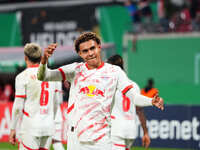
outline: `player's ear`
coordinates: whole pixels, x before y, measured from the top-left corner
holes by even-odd
[[[24,56],[24,60],[27,61],[28,59],[28,58],[25,54]]]
[[[81,55],[81,51],[80,50],[77,52],[80,57]]]
[[[79,49],[78,54],[83,60],[82,53]]]

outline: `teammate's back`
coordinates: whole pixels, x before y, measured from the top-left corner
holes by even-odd
[[[16,128],[17,124],[20,124],[19,139],[20,147],[19,145],[19,150],[30,149],[49,149],[52,140],[52,136],[54,133],[54,126],[55,113],[57,109],[57,97],[56,90],[58,82],[42,82],[37,79],[37,74],[38,68],[41,58],[42,51],[39,45],[32,43],[28,43],[30,44],[26,44],[24,48],[25,60],[27,68],[16,77],[15,82],[15,98],[13,107],[12,112],[11,131],[10,136],[10,140],[11,144],[16,144]]]
[[[17,87],[16,91],[16,95],[21,95],[27,97],[25,99],[23,113],[21,131],[19,132],[28,132],[32,135],[37,136],[42,136],[53,135],[54,131],[54,126],[53,122],[54,118],[54,107],[55,103],[54,99],[56,90],[56,82],[42,82],[37,79],[37,73],[38,67],[36,66],[31,66],[19,74],[16,78],[16,80],[18,80],[23,83],[21,84],[24,86],[18,87]],[[25,91],[27,93],[22,93]],[[22,89],[25,88],[25,90]]]

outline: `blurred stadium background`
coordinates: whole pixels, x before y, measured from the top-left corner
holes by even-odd
[[[153,78],[155,82],[155,86],[159,91],[160,96],[164,98],[166,106],[164,111],[162,112],[153,108],[145,108],[150,137],[152,141],[150,146],[150,150],[200,149],[200,45],[200,0],[132,0],[130,4],[127,0],[40,0],[0,0],[0,104],[0,149],[5,150],[18,149],[8,144],[9,124],[11,117],[11,110],[14,97],[14,82],[15,76],[25,68],[25,64],[23,56],[23,47],[25,43],[31,42],[35,42],[44,47],[53,42],[57,42],[59,46],[55,54],[49,62],[49,66],[52,68],[75,61],[82,61],[73,50],[73,41],[82,31],[93,31],[100,35],[103,41],[103,56],[104,60],[116,53],[122,55],[125,61],[126,71],[131,79],[137,82],[142,89],[149,78]],[[138,121],[137,139],[134,145],[139,150],[141,145],[142,131]],[[65,91],[64,98],[64,102],[61,107],[65,116],[66,110],[68,95]],[[63,128],[63,142],[66,143],[66,134]]]

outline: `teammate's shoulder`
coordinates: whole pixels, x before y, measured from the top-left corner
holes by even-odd
[[[27,69],[24,70],[18,74],[17,73],[16,79],[24,78],[27,72]]]
[[[117,70],[121,70],[122,69],[118,66],[107,63],[105,63],[105,65],[106,67],[117,71]]]

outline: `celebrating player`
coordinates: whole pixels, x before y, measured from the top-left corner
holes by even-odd
[[[138,94],[133,90],[129,80],[126,75],[119,67],[103,62],[101,58],[101,42],[95,33],[87,32],[82,34],[76,39],[75,44],[75,49],[79,56],[86,62],[82,63],[74,63],[60,67],[60,68],[53,70],[48,69],[46,64],[48,59],[53,53],[56,48],[57,44],[51,44],[45,49],[38,72],[38,79],[45,81],[55,81],[68,80],[71,84],[70,95],[68,105],[68,111],[69,113],[68,120],[72,126],[69,129],[76,132],[79,143],[79,148],[76,150],[103,150],[111,150],[112,145],[111,142],[110,133],[111,115],[111,105],[113,101],[113,98],[117,89],[127,96],[134,100],[135,104],[144,106],[145,105],[151,106],[153,105],[163,110],[163,101],[160,97],[155,97],[152,99]],[[68,150],[73,150],[69,148],[68,148]],[[72,114],[70,114],[70,110]]]

